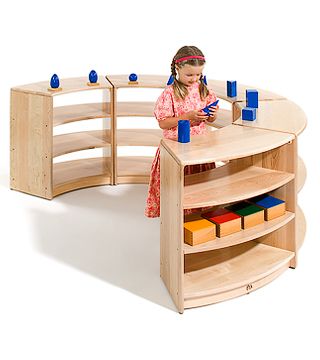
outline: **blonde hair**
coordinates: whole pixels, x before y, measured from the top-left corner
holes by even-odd
[[[204,57],[204,56],[200,49],[194,46],[182,46],[177,52],[173,58],[171,65],[171,73],[174,79],[173,85],[174,95],[176,99],[184,100],[188,93],[187,87],[181,82],[177,78],[176,67],[181,68],[187,64],[193,66],[201,66],[205,64],[205,60],[196,58],[184,60],[176,64],[176,60],[186,57],[191,56],[200,56]],[[209,92],[208,88],[203,81],[203,75],[201,75],[200,79],[199,92],[202,101],[208,96]]]

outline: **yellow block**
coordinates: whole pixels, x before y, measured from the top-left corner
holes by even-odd
[[[184,242],[192,246],[196,245],[212,240],[216,238],[216,225],[211,222],[205,219],[190,221],[184,223]]]

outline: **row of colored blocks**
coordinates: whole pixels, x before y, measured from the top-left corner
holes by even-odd
[[[220,208],[216,210],[199,215],[199,219],[190,221],[184,223],[184,242],[192,246],[207,242],[216,238],[226,236],[241,231],[241,229],[247,229],[251,227],[284,215],[286,210],[284,201],[266,194],[251,199],[247,201],[240,202],[225,208]]]

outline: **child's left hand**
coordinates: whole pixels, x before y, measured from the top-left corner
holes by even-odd
[[[207,121],[212,122],[216,120],[217,116],[217,112],[219,107],[217,106],[213,106],[209,108],[209,111],[210,115],[207,120]]]

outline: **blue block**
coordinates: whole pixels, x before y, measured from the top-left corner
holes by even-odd
[[[263,195],[252,199],[250,200],[257,205],[267,209],[278,205],[284,203],[284,201],[280,199],[273,197],[269,195]]]
[[[258,91],[254,89],[247,89],[246,92],[246,106],[249,107],[254,108],[258,108]]]
[[[227,96],[230,97],[236,97],[237,95],[237,82],[235,81],[227,81]]]
[[[256,110],[257,109],[253,108],[246,107],[242,109],[242,120],[252,121],[256,119]]]

